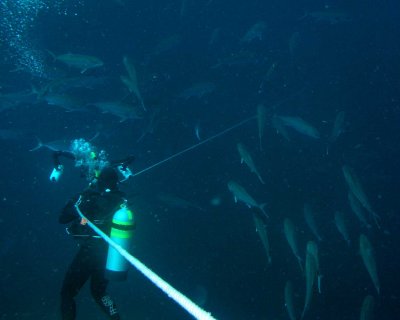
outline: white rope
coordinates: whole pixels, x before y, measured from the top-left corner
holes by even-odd
[[[79,205],[81,201],[81,196],[76,203],[75,207],[81,218],[87,220],[87,225],[91,228],[110,245],[116,250],[139,271],[155,285],[159,288],[189,313],[197,319],[204,320],[216,320],[212,315],[201,308],[188,298],[180,292],[174,288],[141,262],[130,254],[123,248],[117,244],[101,230],[89,220],[85,217],[79,208]]]

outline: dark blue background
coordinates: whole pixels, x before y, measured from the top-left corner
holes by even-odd
[[[181,14],[181,1],[137,1],[133,4],[92,0],[61,4],[62,9],[40,10],[24,37],[45,57],[45,73],[39,76],[19,67],[17,52],[2,38],[0,69],[1,95],[43,86],[58,72],[73,77],[80,73],[54,61],[46,50],[59,54],[69,52],[96,55],[104,61],[104,67],[87,71],[88,75],[109,78],[104,86],[74,92],[93,101],[122,98],[123,87],[118,78],[125,72],[121,57],[128,54],[135,62],[142,94],[149,111],[159,109],[159,125],[138,144],[137,140],[148,119],[121,122],[111,115],[92,112],[68,112],[35,100],[0,112],[0,129],[19,133],[17,138],[2,137],[0,141],[0,207],[0,319],[53,319],[58,317],[59,292],[64,273],[76,250],[75,244],[57,223],[59,211],[67,200],[87,185],[73,165],[66,163],[66,173],[58,184],[49,183],[48,177],[52,167],[51,153],[44,149],[28,152],[36,144],[35,135],[44,141],[92,137],[97,132],[102,133],[94,143],[115,159],[133,153],[137,158],[131,169],[139,171],[197,142],[193,128],[200,123],[204,139],[255,114],[257,104],[264,103],[268,108],[285,101],[271,111],[283,115],[300,116],[316,126],[324,138],[318,142],[293,132],[289,143],[268,126],[263,151],[259,152],[257,124],[255,120],[137,177],[122,187],[129,195],[138,221],[133,254],[177,288],[195,299],[194,290],[198,284],[207,289],[208,297],[205,308],[219,319],[288,319],[284,306],[283,291],[287,279],[294,283],[297,312],[301,312],[304,301],[305,281],[283,235],[283,218],[290,217],[298,227],[299,247],[304,253],[306,241],[314,239],[303,219],[303,203],[313,204],[324,240],[319,245],[321,269],[323,274],[322,293],[314,295],[307,319],[357,319],[363,298],[369,293],[375,297],[375,316],[379,319],[397,319],[399,312],[399,169],[400,7],[396,1],[264,1],[188,0],[186,13]],[[190,319],[188,315],[137,272],[131,269],[129,281],[110,285],[124,319]],[[362,229],[347,204],[347,188],[340,169],[345,163],[356,170],[376,211],[382,216],[382,230]],[[253,223],[252,212],[243,205],[234,203],[226,185],[230,179],[240,182],[259,202],[266,202],[270,218],[267,222],[272,254],[272,266],[268,264]],[[377,295],[359,254],[358,237],[361,232],[367,235],[374,247],[382,293]],[[252,153],[266,184],[262,185],[240,162],[236,149],[237,142],[243,142]],[[302,16],[307,12],[322,11],[325,5],[347,13],[350,21],[332,24]],[[164,206],[155,196],[163,191],[192,201],[207,210],[183,209]],[[326,140],[337,112],[346,111],[346,130],[326,155]],[[181,92],[197,82],[212,82],[217,86],[214,92],[200,99],[178,99]],[[85,289],[78,298],[79,319],[104,319]],[[352,247],[347,247],[333,223],[334,210],[345,211],[351,226]],[[265,37],[260,41],[241,44],[240,40],[250,27],[261,20],[266,24]],[[238,65],[213,67],[231,54],[250,52],[253,58]],[[161,40],[173,35],[180,36],[176,44],[157,54],[154,49]],[[260,91],[260,85],[273,61],[278,68]],[[299,36],[293,55],[289,50],[289,39],[297,31]],[[209,44],[211,33],[220,27],[219,36],[214,44]],[[221,198],[221,206],[209,205],[213,197]]]

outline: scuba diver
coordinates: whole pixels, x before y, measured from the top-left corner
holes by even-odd
[[[76,305],[74,299],[86,282],[90,279],[90,286],[91,294],[96,302],[111,320],[119,320],[120,316],[113,300],[106,292],[108,280],[125,280],[128,267],[126,262],[120,255],[116,256],[104,240],[87,225],[88,220],[106,234],[112,236],[116,227],[118,230],[118,220],[114,217],[123,210],[128,211],[129,221],[119,221],[123,228],[115,232],[125,238],[133,234],[134,224],[132,211],[126,209],[126,203],[125,194],[117,188],[119,183],[118,170],[127,179],[131,173],[127,166],[134,158],[129,157],[123,161],[108,162],[104,151],[99,152],[89,143],[82,139],[73,140],[71,151],[55,151],[54,156],[55,167],[49,179],[56,182],[63,170],[59,157],[65,157],[75,161],[75,166],[80,168],[82,173],[90,182],[88,188],[67,202],[60,215],[59,220],[60,224],[68,224],[67,233],[73,236],[78,242],[79,250],[66,272],[61,291],[61,315],[63,320],[72,320],[76,318]],[[110,259],[113,264],[117,263],[117,270],[122,264],[123,272],[109,270]],[[82,213],[87,219],[81,217]]]

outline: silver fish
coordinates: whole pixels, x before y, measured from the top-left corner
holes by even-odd
[[[262,152],[262,141],[265,131],[265,127],[267,120],[267,110],[265,106],[261,104],[257,106],[257,118],[259,137],[259,143],[260,149]]]
[[[260,204],[254,200],[242,186],[232,180],[228,182],[228,188],[232,193],[234,197],[235,202],[241,201],[245,204],[250,208],[255,207],[261,210],[264,215],[268,218],[268,214],[266,212],[264,208],[265,208],[266,204]]]
[[[310,205],[306,204],[304,204],[304,216],[307,224],[314,235],[317,239],[318,241],[322,241],[322,237],[320,235],[315,219],[314,214]]]
[[[317,22],[325,23],[330,24],[335,24],[347,22],[351,21],[351,17],[346,12],[334,11],[327,9],[328,10],[315,11],[306,13],[303,17],[300,18],[300,20],[307,18],[309,18],[314,21]]]
[[[272,118],[272,126],[276,131],[277,133],[282,135],[287,141],[291,141],[290,140],[289,134],[285,127],[283,122],[280,118],[279,116],[274,115]]]
[[[132,61],[126,56],[124,56],[123,59],[123,63],[125,67],[128,74],[128,77],[124,76],[120,76],[121,81],[126,85],[129,91],[135,95],[141,106],[145,111],[147,110],[144,104],[144,102],[139,89],[136,70]]]
[[[378,295],[380,292],[380,288],[379,279],[377,273],[376,261],[375,260],[373,249],[367,237],[363,234],[361,234],[360,237],[360,251],[362,259],[367,270],[377,291]]]
[[[246,43],[252,42],[255,40],[261,41],[264,37],[266,29],[266,25],[265,22],[261,21],[256,23],[252,26],[249,29],[241,39],[240,42],[248,42]]]
[[[66,53],[68,54],[63,54],[56,56],[53,54],[54,59],[63,63],[70,67],[76,68],[81,70],[81,73],[83,73],[89,69],[97,68],[103,66],[104,62],[100,59],[94,56],[80,54]]]
[[[127,120],[134,120],[143,118],[138,114],[138,113],[134,106],[116,101],[108,101],[104,102],[99,102],[91,103],[91,105],[93,105],[97,108],[103,113],[108,113],[120,118],[120,122],[123,122]]]
[[[362,305],[360,313],[360,320],[373,320],[374,299],[371,295],[367,295],[364,299]]]
[[[250,154],[242,143],[238,143],[237,145],[237,149],[241,158],[241,163],[245,163],[249,168],[252,173],[255,173],[262,184],[266,184],[265,183],[262,178],[255,165],[251,155]]]
[[[316,265],[316,270],[317,282],[317,286],[319,294],[321,294],[321,282],[322,276],[320,270],[319,256],[318,252],[318,248],[317,244],[313,241],[308,241],[307,245],[306,250],[307,253],[311,253],[314,257]]]
[[[343,133],[344,129],[345,112],[344,111],[340,111],[336,116],[332,130],[331,134],[329,138],[329,142],[332,143],[337,140],[338,137]]]
[[[349,247],[351,242],[349,235],[346,221],[342,212],[338,211],[336,211],[334,216],[335,224],[339,232],[347,243],[348,245]]]
[[[181,92],[178,96],[179,98],[187,100],[193,98],[201,99],[202,97],[210,94],[215,91],[216,87],[214,83],[208,82],[201,82],[195,84]]]
[[[36,137],[37,141],[37,145],[33,148],[28,151],[35,151],[40,149],[41,148],[45,148],[51,151],[64,151],[69,152],[71,148],[72,139],[66,139],[56,140],[48,142],[43,143],[40,139]]]
[[[353,169],[346,165],[342,167],[343,174],[347,184],[348,184],[350,190],[359,201],[362,205],[370,214],[378,228],[380,228],[379,222],[380,218],[378,214],[376,214],[371,205],[368,198],[365,193],[362,185],[358,177],[355,173]]]
[[[359,201],[351,191],[349,189],[348,194],[348,198],[349,204],[353,212],[357,217],[362,224],[363,225],[368,228],[372,228],[371,227],[367,221],[367,219],[364,213],[364,209]]]
[[[42,100],[44,100],[48,105],[52,106],[56,106],[64,109],[68,111],[68,112],[79,111],[88,111],[85,107],[85,103],[79,99],[75,97],[65,94],[49,92],[48,93],[42,96]]]
[[[287,240],[291,249],[299,264],[302,274],[303,272],[303,262],[301,257],[300,256],[297,244],[295,227],[293,223],[289,218],[285,218],[284,221],[284,233]]]
[[[268,262],[270,265],[271,263],[270,244],[268,238],[267,228],[266,227],[262,219],[255,213],[254,212],[253,217],[257,233],[258,234],[260,238],[267,256]]]
[[[301,317],[303,319],[310,306],[314,288],[315,281],[317,273],[317,267],[314,255],[312,253],[308,252],[307,251],[306,258],[305,270],[306,282],[306,294],[304,306],[303,311]]]
[[[312,126],[301,118],[300,117],[296,117],[278,116],[284,125],[290,127],[298,132],[315,139],[319,139],[320,135],[317,129]]]
[[[205,211],[203,208],[196,204],[192,202],[171,194],[161,193],[157,195],[158,199],[169,206],[177,208],[186,209],[195,209],[201,211]]]
[[[297,319],[296,314],[294,308],[293,290],[292,283],[289,281],[287,281],[285,287],[284,295],[285,299],[285,306],[289,316],[290,320],[295,320]]]

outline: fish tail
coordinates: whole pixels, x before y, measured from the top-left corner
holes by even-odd
[[[269,216],[265,210],[266,204],[267,203],[262,203],[264,204],[260,204],[259,207],[259,208],[266,217],[267,218],[269,218]]]
[[[304,274],[303,262],[302,261],[301,257],[297,257],[298,263],[302,274]]]
[[[28,151],[35,151],[39,149],[43,146],[43,144],[39,138],[37,137],[36,136],[37,142],[37,143],[36,147],[33,148]]]
[[[90,142],[96,139],[100,134],[100,132],[96,132],[96,134],[88,141]]]
[[[373,211],[372,210],[371,214],[374,221],[378,229],[381,229],[380,223],[379,221],[381,220],[380,216]]]
[[[51,56],[53,58],[54,62],[57,58],[55,54],[49,50],[46,50]]]
[[[265,183],[260,174],[258,172],[257,175],[259,179],[262,184],[266,184]]]

